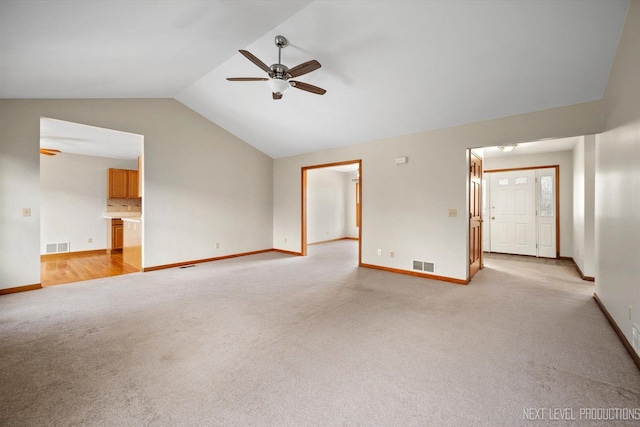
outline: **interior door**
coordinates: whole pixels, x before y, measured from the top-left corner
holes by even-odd
[[[469,217],[469,253],[470,261],[469,278],[473,277],[482,266],[482,160],[471,152],[470,159],[470,175],[469,198],[469,208],[470,212]]]
[[[538,237],[538,257],[557,258],[557,248],[556,232],[557,222],[556,191],[556,168],[546,168],[536,170],[537,178],[537,205]]]
[[[537,256],[536,239],[537,241],[535,206],[535,181],[536,175],[534,169],[491,173],[491,207],[490,211],[491,219],[491,252],[498,252],[523,255]]]

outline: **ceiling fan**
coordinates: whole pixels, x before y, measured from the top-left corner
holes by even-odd
[[[267,81],[272,92],[272,96],[274,100],[281,99],[283,94],[291,87],[320,95],[324,95],[326,90],[316,86],[302,82],[291,80],[290,79],[309,73],[321,67],[321,64],[315,60],[311,60],[296,66],[290,69],[281,63],[281,49],[287,46],[288,42],[284,36],[279,35],[275,37],[275,43],[278,48],[278,63],[268,66],[254,55],[245,50],[239,50],[240,53],[268,74],[269,78],[253,77],[244,77],[226,78],[230,81]]]
[[[44,148],[40,148],[40,154],[49,156],[53,156],[61,152],[60,150]]]

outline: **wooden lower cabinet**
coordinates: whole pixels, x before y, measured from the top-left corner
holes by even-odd
[[[124,236],[123,221],[120,219],[111,219],[111,226],[109,232],[109,236],[108,253],[111,253],[111,251],[118,251],[122,250],[124,241]]]

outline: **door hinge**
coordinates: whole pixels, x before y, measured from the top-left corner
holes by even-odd
[[[536,249],[538,249],[538,244],[536,244]]]

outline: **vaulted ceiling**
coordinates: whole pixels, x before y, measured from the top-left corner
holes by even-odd
[[[629,0],[538,1],[446,0],[422,1],[214,1],[0,0],[0,98],[103,98],[172,97],[274,158],[601,99],[607,82],[628,7]],[[266,82],[228,82],[225,77],[262,77],[266,74],[236,51],[247,49],[268,65],[278,61],[274,39],[280,33],[291,42],[282,52],[282,62],[290,67],[315,58],[323,67],[296,79],[328,90],[323,97],[291,88],[280,101],[273,101]]]

